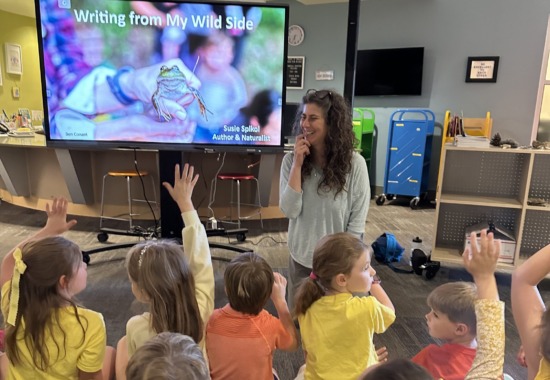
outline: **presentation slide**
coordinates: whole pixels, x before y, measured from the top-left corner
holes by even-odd
[[[181,3],[99,0],[36,0],[39,5],[39,34],[45,89],[46,131],[49,141],[132,142],[163,144],[281,146],[282,110],[285,88],[284,77],[288,7],[280,5],[255,5],[208,3]]]

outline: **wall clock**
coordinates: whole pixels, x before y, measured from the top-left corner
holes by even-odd
[[[293,46],[297,46],[301,44],[303,42],[305,35],[304,30],[301,26],[297,25],[292,25],[289,27],[288,36],[288,41],[289,45]]]

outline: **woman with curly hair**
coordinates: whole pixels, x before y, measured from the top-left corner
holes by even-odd
[[[289,220],[288,237],[288,244],[290,252],[289,269],[289,303],[293,302],[294,290],[300,281],[310,275],[314,248],[318,240],[328,234],[340,232],[349,232],[362,238],[364,232],[370,197],[370,185],[366,162],[354,149],[356,141],[352,125],[352,111],[347,101],[339,94],[330,90],[308,90],[304,97],[294,124],[296,139],[294,151],[286,154],[282,162],[280,180],[280,208]]]

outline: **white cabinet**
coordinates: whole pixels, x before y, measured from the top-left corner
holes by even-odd
[[[437,190],[437,199],[434,246],[432,252],[432,259],[452,263],[461,263],[466,228],[475,224],[490,221],[512,232],[517,242],[513,264],[499,263],[500,269],[512,269],[538,250],[550,242],[550,207],[531,206],[527,204],[529,198],[542,198],[550,202],[550,151],[543,151],[527,149],[514,149],[459,147],[445,145],[440,168],[440,183]]]

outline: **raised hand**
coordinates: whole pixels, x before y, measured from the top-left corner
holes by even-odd
[[[55,235],[61,234],[67,231],[73,227],[77,222],[77,221],[73,219],[67,222],[67,213],[68,203],[67,199],[61,197],[57,197],[53,199],[51,205],[46,203],[46,213],[48,217],[46,224],[42,230],[48,234]]]
[[[11,278],[15,264],[13,254],[16,249],[25,245],[26,243],[44,238],[61,234],[67,231],[77,223],[76,220],[66,221],[67,214],[68,202],[65,198],[57,197],[53,199],[51,205],[46,203],[46,211],[48,218],[45,226],[21,242],[13,249],[9,253],[4,256],[0,270],[0,287]]]
[[[195,210],[191,199],[194,188],[198,180],[199,176],[198,174],[194,175],[194,167],[186,163],[180,175],[180,164],[175,164],[174,183],[173,187],[169,182],[163,182],[163,186],[166,188],[172,198],[178,205],[182,213],[188,211]]]
[[[470,235],[470,246],[464,252],[462,256],[465,268],[472,275],[477,287],[477,293],[478,299],[484,299],[499,300],[498,287],[497,289],[496,280],[494,275],[501,248],[501,244],[500,240],[495,241],[493,233],[488,233],[483,229],[480,234],[480,242],[478,247],[476,235],[474,232]]]
[[[469,238],[470,242],[470,246],[465,250],[462,256],[465,268],[474,278],[489,277],[493,276],[496,269],[496,265],[499,257],[501,246],[500,240],[495,241],[493,233],[489,233],[485,230],[480,231],[480,242],[478,246],[476,233],[473,231]]]
[[[285,277],[280,274],[281,273],[274,272],[274,281],[272,289],[271,298],[274,302],[278,300],[280,300],[284,301],[285,299],[287,281]]]

